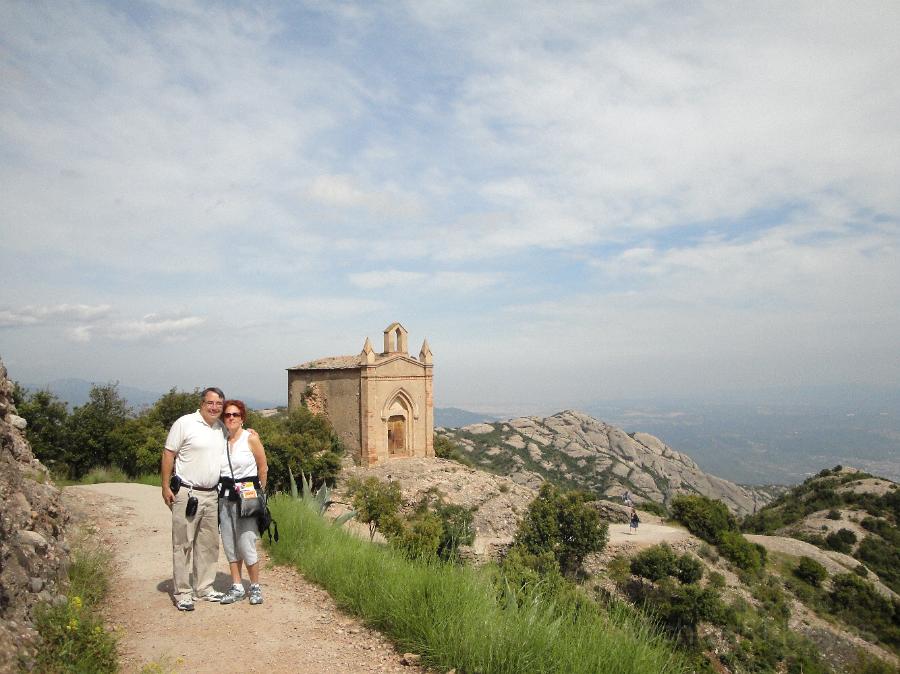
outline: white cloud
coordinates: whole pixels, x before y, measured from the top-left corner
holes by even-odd
[[[398,270],[386,270],[382,271],[354,273],[349,275],[349,279],[352,284],[360,288],[367,289],[376,289],[391,286],[407,286],[421,282],[427,276],[423,273]]]
[[[404,289],[413,293],[430,292],[436,290],[466,293],[496,285],[501,281],[502,277],[499,273],[454,271],[418,272],[388,269],[390,270],[356,273],[348,275],[352,284],[363,289],[397,288]]]
[[[109,305],[59,304],[60,305],[37,306],[31,305],[22,307],[18,309],[8,309],[0,310],[0,327],[14,327],[34,325],[50,322],[93,321],[106,317],[111,313],[112,309]]]
[[[154,339],[158,338],[168,342],[182,341],[197,332],[206,322],[204,318],[193,316],[170,317],[164,315],[148,314],[137,320],[115,322],[105,327],[104,336],[111,339],[131,341],[131,340]]]
[[[319,175],[312,180],[305,194],[311,199],[332,207],[353,209],[362,208],[379,218],[394,216],[406,218],[414,217],[421,214],[422,208],[416,198],[399,190],[388,187],[379,191],[364,189],[349,175]]]
[[[461,36],[463,50],[482,64],[478,75],[466,79],[465,94],[455,105],[461,132],[485,151],[489,164],[519,174],[484,192],[502,204],[518,194],[522,212],[531,211],[535,198],[561,192],[588,230],[608,234],[634,227],[658,229],[698,220],[738,217],[751,210],[783,202],[815,200],[828,190],[883,211],[896,211],[900,204],[890,187],[900,148],[900,126],[892,112],[900,106],[899,88],[885,85],[884,75],[900,66],[900,50],[881,12],[858,12],[852,8],[782,5],[777,8],[749,5],[726,12],[697,4],[679,18],[651,4],[627,16],[606,6],[568,11],[517,5],[508,20],[495,23],[480,22],[491,10],[441,14],[442,35]]]
[[[205,319],[197,316],[181,315],[148,314],[138,319],[122,319],[116,317],[116,311],[109,305],[62,304],[45,306],[31,306],[0,311],[0,327],[17,328],[47,327],[53,330],[58,330],[70,341],[84,343],[100,338],[116,341],[131,341],[158,337],[166,341],[180,341],[204,324]]]

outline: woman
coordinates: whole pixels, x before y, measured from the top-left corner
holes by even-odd
[[[630,534],[636,534],[640,520],[636,511],[636,509],[632,508],[631,516],[630,521]]]
[[[232,588],[221,599],[220,604],[229,604],[244,598],[245,592],[242,580],[242,564],[246,564],[250,582],[250,604],[257,605],[263,602],[259,579],[259,567],[256,546],[259,536],[256,517],[240,518],[238,512],[238,497],[235,484],[251,482],[257,490],[265,490],[267,479],[267,463],[264,448],[257,434],[249,432],[242,427],[246,417],[246,406],[241,400],[226,400],[222,418],[228,433],[227,456],[223,456],[219,497],[220,532],[224,551],[229,564],[233,582]]]

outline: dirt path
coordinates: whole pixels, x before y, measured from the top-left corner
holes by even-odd
[[[257,607],[244,601],[228,606],[198,601],[194,613],[177,612],[171,601],[171,517],[158,488],[130,483],[67,487],[64,494],[71,510],[84,516],[96,526],[102,541],[113,548],[117,564],[107,609],[108,624],[121,627],[120,659],[124,672],[140,672],[146,665],[156,663],[164,671],[226,674],[236,672],[343,674],[359,672],[390,672],[421,673],[425,670],[401,664],[401,657],[383,637],[337,609],[327,593],[308,582],[290,568],[272,566],[261,547],[261,578],[265,602]],[[231,585],[224,557],[221,553],[215,587],[224,591]]]
[[[643,548],[665,542],[671,544],[690,539],[690,534],[682,528],[673,527],[656,522],[646,522],[642,521],[635,533],[630,533],[629,523],[610,523],[609,528],[609,536],[608,547],[615,548]]]

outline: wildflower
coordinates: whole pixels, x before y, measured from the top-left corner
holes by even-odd
[[[71,598],[71,602],[73,606],[74,606],[76,610],[80,610],[82,607],[83,602],[80,596],[75,596]]]

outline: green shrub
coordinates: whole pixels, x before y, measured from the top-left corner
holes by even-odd
[[[108,592],[112,554],[107,550],[86,539],[78,541],[73,547],[71,564],[68,571],[67,602],[59,605],[41,605],[35,611],[35,625],[41,637],[42,646],[38,652],[34,670],[41,672],[65,672],[102,673],[118,671],[115,636],[104,628],[99,606]]]
[[[694,583],[700,580],[703,574],[703,566],[701,562],[690,555],[686,553],[679,556],[667,544],[663,543],[643,550],[631,559],[630,568],[632,574],[657,582],[667,577],[674,577],[684,584]]]
[[[464,450],[457,444],[445,436],[438,435],[434,435],[433,442],[434,451],[436,457],[455,461],[462,464],[470,467],[474,467],[474,463]]]
[[[852,551],[852,546],[857,540],[856,535],[851,531],[842,527],[839,531],[828,534],[825,539],[827,547],[838,552],[848,554]]]
[[[794,535],[796,539],[806,542],[820,548],[826,548],[827,546],[824,537],[818,534],[806,534],[801,532]]]
[[[267,419],[254,415],[248,420],[259,433],[266,450],[268,466],[268,488],[273,491],[288,491],[290,487],[290,474],[297,475],[303,474],[311,476],[312,489],[317,489],[324,484],[334,484],[340,471],[341,456],[344,450],[341,442],[328,419],[321,415],[315,415],[302,405],[284,416]]]
[[[716,549],[708,543],[704,541],[701,544],[698,550],[698,555],[702,558],[714,563],[719,560],[719,555]]]
[[[722,573],[718,572],[711,572],[708,576],[708,585],[715,588],[720,589],[724,589],[726,585],[725,577]]]
[[[76,407],[66,421],[67,462],[70,469],[70,477],[79,478],[94,467],[114,465],[120,449],[116,431],[133,414],[125,400],[120,397],[116,382],[105,385],[95,385],[90,389],[89,401],[80,407]]]
[[[777,621],[786,628],[790,615],[790,609],[788,596],[784,591],[782,586],[777,577],[768,575],[751,584],[751,595],[761,603],[763,612],[769,617]]]
[[[686,526],[691,533],[708,542],[718,544],[723,534],[727,532],[737,531],[737,521],[727,508],[723,502],[698,495],[681,495],[674,498],[671,503],[671,510],[674,518]]]
[[[368,478],[364,483],[351,482],[351,489],[354,494],[354,507],[358,506],[373,535],[376,524],[390,544],[412,558],[438,557],[446,561],[457,560],[459,546],[469,545],[475,540],[474,509],[446,503],[437,490],[433,488],[424,494],[412,513],[405,518],[397,512],[400,501],[400,488],[398,483],[381,483],[375,478]]]
[[[401,526],[394,528],[390,527],[386,529],[386,535],[390,544],[411,559],[428,559],[437,557],[443,531],[440,519],[435,513],[427,510],[422,510],[416,512],[404,521]]]
[[[765,564],[766,552],[763,547],[752,543],[741,534],[734,531],[725,531],[720,536],[719,549],[722,554],[739,568],[751,573],[756,573],[762,570]]]
[[[167,431],[174,423],[180,417],[198,410],[201,390],[197,387],[191,392],[179,391],[173,387],[156,401],[146,414],[149,420]]]
[[[472,544],[475,538],[474,515],[474,509],[454,504],[448,504],[439,499],[433,506],[435,513],[441,522],[442,530],[437,552],[438,556],[444,560],[453,560],[457,558],[459,547]]]
[[[859,651],[856,661],[850,664],[847,669],[847,674],[897,674],[897,668],[891,664],[877,658],[863,651]]]
[[[126,420],[111,432],[114,444],[113,455],[113,461],[130,476],[135,476],[160,471],[160,455],[168,435],[168,428],[155,421],[148,414],[135,418]]]
[[[519,606],[564,596],[569,600],[574,598],[572,594],[578,592],[574,584],[563,577],[556,561],[552,554],[546,552],[539,556],[533,555],[518,547],[513,547],[507,553],[498,566],[499,573],[495,580],[498,601],[511,602]]]
[[[853,568],[854,573],[862,578],[867,578],[869,573],[868,569],[864,565],[860,564]]]
[[[852,573],[838,574],[832,578],[832,589],[828,597],[832,612],[846,622],[872,633],[882,642],[896,650],[900,645],[900,603],[889,600],[877,592],[872,584]]]
[[[663,518],[668,517],[669,513],[664,504],[653,501],[644,501],[637,505],[638,509],[648,512]]]
[[[841,518],[841,513],[837,510],[832,509],[826,515],[827,519],[834,520],[840,520]]]
[[[883,582],[896,592],[900,593],[900,547],[875,536],[866,536],[860,543],[855,554],[858,559],[865,563],[868,568],[879,576]]]
[[[94,467],[79,481],[82,484],[95,484],[108,483],[127,482],[128,478],[119,467]]]
[[[608,525],[600,521],[599,513],[589,505],[589,496],[580,492],[563,492],[548,482],[544,482],[536,498],[529,505],[528,512],[520,523],[515,539],[515,545],[521,547],[530,554],[539,556],[548,551],[556,559],[562,574],[572,576],[578,571],[586,554],[603,550],[608,539]]]
[[[809,557],[801,557],[797,566],[793,571],[794,575],[810,585],[817,587],[828,577],[827,571],[823,565]]]
[[[401,486],[399,482],[383,482],[371,475],[363,481],[353,477],[347,484],[347,491],[351,499],[352,506],[356,513],[356,519],[368,526],[371,540],[378,529],[390,518],[395,518],[402,501]]]
[[[716,622],[721,621],[724,611],[718,589],[712,586],[702,587],[696,584],[678,584],[667,578],[653,585],[638,583],[629,586],[628,591],[631,599],[660,620],[673,635],[688,643],[696,643],[697,627],[701,622]]]
[[[672,575],[684,584],[695,583],[702,579],[703,573],[703,565],[699,560],[686,553],[681,555],[676,559]]]
[[[68,444],[66,438],[68,412],[67,405],[47,390],[30,393],[16,384],[14,388],[14,396],[18,412],[28,422],[25,433],[35,456],[45,464],[56,478],[65,479],[69,477],[68,456]]]
[[[631,559],[630,568],[632,574],[654,581],[658,581],[673,574],[677,558],[671,547],[666,544],[659,544],[641,551]]]
[[[861,526],[872,533],[876,534],[892,545],[900,547],[900,529],[892,525],[885,519],[870,517],[865,517],[861,523]]]
[[[734,634],[733,646],[720,654],[721,661],[733,672],[748,673],[780,672],[794,674],[834,674],[834,669],[820,656],[818,647],[809,640],[792,631],[788,623],[787,598],[774,578],[769,577],[751,584],[751,591],[761,604],[758,609],[739,596],[724,612],[725,622]],[[806,589],[811,586],[795,581]]]

